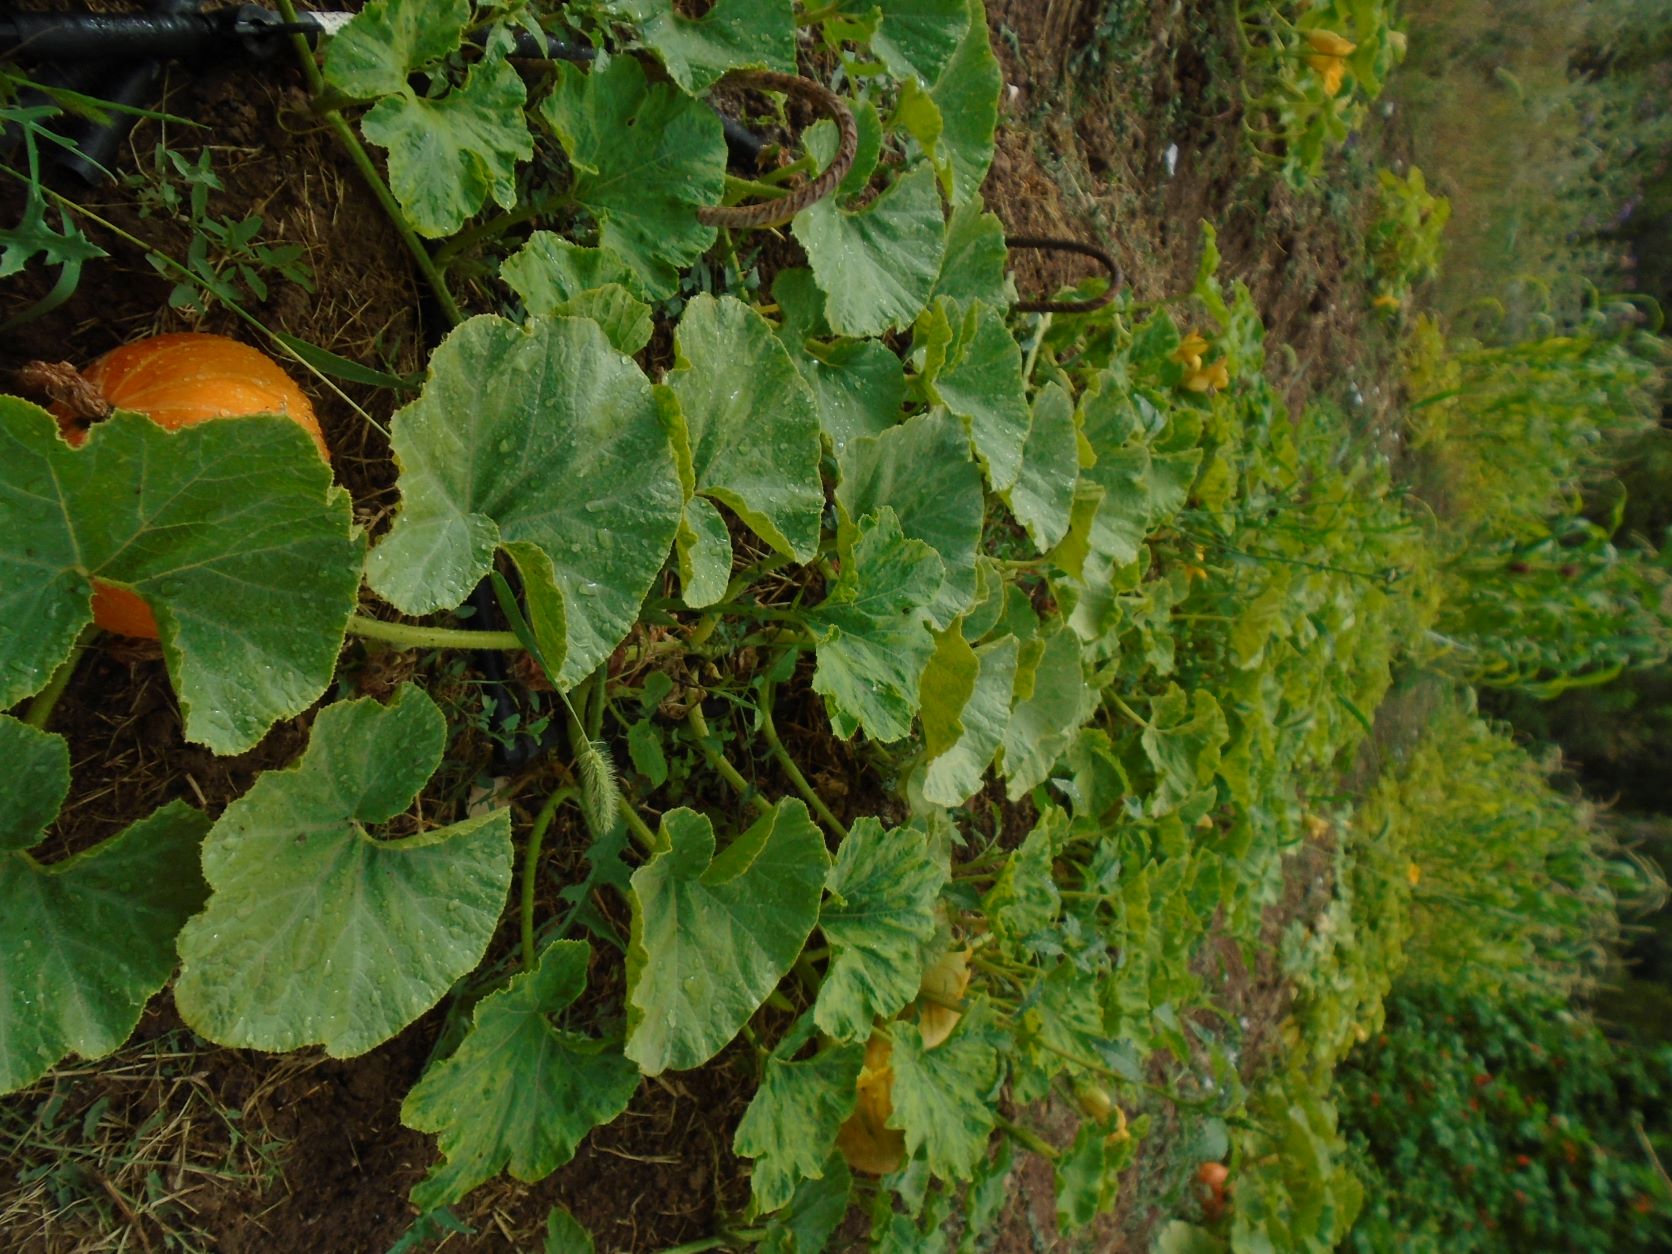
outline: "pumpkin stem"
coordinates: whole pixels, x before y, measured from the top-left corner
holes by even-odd
[[[114,408],[97,385],[89,380],[68,362],[30,361],[18,369],[17,378],[21,386],[31,391],[46,395],[69,413],[82,428],[108,417]]]

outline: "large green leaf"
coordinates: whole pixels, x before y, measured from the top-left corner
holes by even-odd
[[[1230,735],[1223,711],[1212,693],[1202,688],[1189,693],[1174,683],[1152,703],[1151,723],[1140,735],[1144,753],[1155,773],[1155,787],[1146,802],[1146,810],[1153,815],[1166,814],[1212,783],[1219,766],[1221,752]]]
[[[450,234],[481,209],[488,196],[507,209],[516,202],[515,164],[533,155],[533,143],[522,114],[526,92],[519,74],[499,56],[492,56],[472,68],[463,85],[439,94],[418,94],[408,83],[413,73],[431,68],[459,47],[472,12],[465,0],[373,0],[330,41],[324,71],[327,82],[348,95],[364,99],[381,98],[361,122],[367,138],[389,150],[389,184],[417,232],[433,237]]]
[[[580,1142],[593,1127],[610,1122],[624,1110],[639,1084],[638,1070],[613,1045],[555,1026],[550,1018],[570,1006],[585,988],[590,946],[580,941],[553,941],[540,955],[535,965],[477,1004],[469,1031],[453,1055],[433,1064],[401,1104],[401,1122],[419,1131],[436,1134],[445,1160],[412,1190],[412,1201],[424,1212],[455,1203],[475,1187],[508,1167],[514,1179],[535,1183],[572,1158]]]
[[[46,867],[24,852],[41,840],[70,789],[69,752],[65,741],[0,714],[0,757],[7,771],[6,806],[0,810],[0,1094],[27,1086],[71,1051],[88,1060],[108,1053],[128,1038],[148,999],[162,987],[175,966],[174,939],[182,923],[201,903],[206,890],[197,868],[198,847],[209,825],[207,817],[180,802],[172,802],[88,851]]]
[[[1014,801],[1042,781],[1071,742],[1075,731],[1089,718],[1095,706],[1095,694],[1085,679],[1078,640],[1067,626],[1059,623],[1043,641],[1043,650],[1032,672],[1029,695],[1015,703],[1002,738],[1003,768],[1007,781],[1007,795]]]
[[[968,1179],[983,1156],[995,1122],[995,1112],[988,1096],[998,1073],[998,1054],[980,1029],[986,1013],[981,1004],[964,1017],[949,1038],[933,1048],[925,1048],[917,1026],[903,1021],[892,1024],[893,1111],[886,1123],[905,1132],[908,1151],[915,1156],[921,1149],[933,1174],[948,1179]]]
[[[632,288],[639,282],[631,267],[610,249],[580,246],[550,231],[535,230],[517,251],[501,263],[500,275],[521,298],[528,313],[539,317],[562,312],[556,307],[586,291],[615,284]]]
[[[1149,490],[1150,450],[1141,437],[1140,419],[1119,377],[1106,372],[1080,405],[1081,432],[1096,462],[1082,470],[1081,501],[1087,489],[1102,490],[1089,511],[1081,516],[1090,524],[1083,541],[1094,572],[1105,573],[1111,564],[1118,566],[1133,562],[1150,528],[1151,507]]]
[[[782,320],[778,335],[817,402],[820,425],[839,456],[852,438],[881,433],[898,422],[905,391],[904,370],[899,358],[880,341],[867,339],[830,341],[823,311],[824,299],[808,269],[792,268],[781,271],[773,283],[773,295],[780,307]]]
[[[694,496],[685,502],[684,512],[676,539],[676,549],[683,601],[691,608],[701,608],[713,604],[722,598],[728,585],[734,556],[727,524],[715,506],[706,497]]]
[[[690,94],[700,94],[731,68],[763,68],[786,73],[795,73],[795,25],[790,0],[719,0],[698,20],[679,15],[672,0],[618,0],[616,7],[624,17],[639,24],[641,40],[660,57],[674,81]]]
[[[916,76],[926,84],[935,82],[958,49],[971,21],[966,0],[839,0],[835,12],[861,18],[873,12],[880,12],[881,23],[870,43],[892,74],[898,77]]]
[[[957,620],[944,630],[935,633],[936,648],[920,680],[920,712],[925,760],[933,759],[955,743],[963,733],[962,713],[972,694],[980,671],[980,663],[963,630],[962,620]]]
[[[941,115],[942,129],[936,148],[936,157],[948,165],[950,177],[949,198],[955,205],[976,195],[993,160],[1003,74],[990,46],[983,0],[967,0],[969,25],[956,50],[929,92]]]
[[[402,508],[390,532],[368,557],[367,574],[373,589],[405,612],[419,614],[456,607],[489,571],[496,547],[518,541],[538,550],[551,564],[543,594],[563,607],[560,625],[531,598],[533,625],[566,686],[592,672],[628,633],[678,530],[683,496],[673,455],[650,384],[632,361],[613,351],[595,322],[575,318],[535,319],[524,326],[482,315],[457,327],[434,353],[423,394],[394,416],[391,443],[401,469]],[[519,561],[525,583],[541,575]]]
[[[389,184],[409,222],[418,233],[433,238],[452,234],[482,208],[489,196],[504,209],[517,203],[516,163],[533,157],[534,145],[522,114],[527,92],[518,71],[503,59],[489,58],[472,67],[463,84],[436,98],[419,98],[408,89],[382,98],[360,121],[367,139],[388,149]]]
[[[1036,394],[1020,472],[1006,499],[1016,520],[1022,524],[1039,552],[1048,552],[1067,535],[1078,474],[1078,435],[1073,402],[1063,385],[1053,381]]]
[[[883,123],[874,102],[867,98],[855,102],[852,109],[857,140],[853,163],[832,194],[838,201],[856,196],[866,187],[880,159],[883,141]],[[827,119],[821,119],[803,132],[803,145],[807,153],[812,156],[821,170],[827,169],[837,155],[839,140],[836,124]]]
[[[964,308],[946,298],[939,298],[920,320],[913,340],[928,339],[929,346],[921,378],[932,399],[942,403],[963,422],[993,491],[1006,492],[1019,475],[1030,422],[1020,351],[1000,312],[977,301]]]
[[[1021,845],[1010,854],[991,887],[982,899],[982,912],[990,921],[996,934],[1005,939],[1021,939],[1048,928],[1055,922],[1061,903],[1053,865],[1066,821],[1066,812],[1056,808],[1047,808]]]
[[[527,313],[536,317],[553,316],[590,317],[599,324],[615,349],[631,356],[643,348],[654,333],[650,307],[635,296],[639,278],[609,249],[579,247],[548,231],[535,231],[520,250],[501,263],[501,278],[518,294]]]
[[[823,1167],[822,1177],[800,1179],[788,1205],[770,1218],[765,1227],[758,1247],[762,1254],[822,1254],[829,1240],[847,1213],[852,1186],[852,1173],[840,1152],[833,1152]]]
[[[647,1075],[701,1065],[731,1041],[790,969],[817,920],[819,901],[829,862],[822,835],[800,800],[787,798],[716,855],[714,831],[708,817],[683,807],[662,815],[656,853],[632,875],[632,929],[628,957],[628,1054]]]
[[[935,411],[884,431],[879,437],[851,441],[840,461],[842,480],[836,496],[853,519],[886,507],[893,511],[905,536],[927,543],[941,559],[944,579],[927,606],[936,627],[945,627],[972,602],[976,588],[976,556],[980,545],[985,506],[979,469],[969,456],[967,440],[958,422],[943,411]]]
[[[324,67],[325,80],[332,86],[353,97],[367,99],[406,91],[408,79],[414,71],[430,66],[458,48],[471,16],[469,0],[372,0],[329,41]]]
[[[711,108],[666,84],[648,84],[643,70],[632,57],[622,56],[591,73],[571,65],[558,65],[556,84],[539,111],[567,151],[575,175],[570,195],[599,221],[601,242],[624,259],[641,279],[647,295],[657,298],[672,294],[677,285],[677,271],[693,262],[715,241],[716,230],[697,222],[696,209],[719,202],[724,187],[726,152],[720,119]]]
[[[0,707],[10,706],[43,686],[89,619],[93,578],[134,589],[153,609],[188,737],[224,754],[248,749],[277,721],[305,711],[329,683],[357,595],[362,545],[352,530],[350,498],[332,483],[308,433],[288,418],[266,416],[220,420],[170,433],[139,415],[120,414],[95,426],[81,449],[68,447],[48,413],[17,398],[0,397],[0,614],[11,627],[0,633]]]
[[[904,535],[893,510],[885,506],[860,521],[844,548],[840,580],[806,620],[817,641],[817,664],[812,687],[823,696],[834,728],[845,739],[862,727],[871,739],[887,742],[908,735],[918,706],[919,680],[935,648],[928,626],[928,600],[942,580],[942,562],[927,544]]]
[[[1005,309],[1014,299],[1014,290],[1007,274],[1008,252],[1003,222],[995,215],[985,211],[980,196],[971,196],[957,205],[948,221],[946,246],[933,291],[934,297],[946,296],[964,305],[977,301]]]
[[[806,1061],[791,1061],[774,1055],[768,1059],[760,1086],[737,1128],[732,1146],[738,1155],[756,1160],[750,1182],[757,1209],[763,1212],[777,1210],[792,1199],[798,1181],[822,1179],[840,1124],[852,1114],[857,1100],[857,1083],[864,1060],[864,1045],[857,1043],[828,1047]]]
[[[203,1035],[221,1044],[281,1051],[319,1043],[334,1057],[354,1056],[389,1038],[427,1010],[480,961],[503,909],[510,880],[510,817],[505,808],[400,838],[376,839],[365,826],[386,823],[404,811],[440,762],[448,733],[443,715],[422,690],[404,684],[388,707],[368,699],[329,705],[315,720],[308,748],[295,767],[265,772],[245,795],[227,807],[203,845],[203,871],[213,891],[203,911],[188,922],[178,938],[182,965],[174,996],[183,1019]]]
[[[826,295],[825,312],[830,326],[841,336],[869,337],[909,324],[922,310],[932,290],[945,247],[945,221],[933,171],[926,164],[900,178],[871,204],[855,213],[841,208],[832,200],[821,200],[797,215],[791,230],[805,250],[818,286]]]
[[[679,403],[696,492],[728,505],[749,527],[781,553],[805,562],[817,552],[824,496],[819,470],[821,451],[819,420],[814,399],[782,344],[761,316],[733,297],[700,295],[687,304],[675,336],[676,367],[665,379]]]
[[[980,789],[985,773],[999,747],[1009,721],[1019,648],[1015,637],[1009,635],[975,650],[979,666],[972,694],[960,713],[961,732],[957,739],[930,759],[923,783],[923,796],[932,803],[948,806],[961,805]]]
[[[820,1030],[835,1039],[865,1041],[877,1019],[893,1016],[917,994],[922,974],[924,944],[936,931],[934,905],[951,872],[919,830],[909,827],[885,829],[879,820],[868,816],[855,821],[840,847],[827,883],[828,894],[818,923],[833,953],[815,1002],[815,1019]]]

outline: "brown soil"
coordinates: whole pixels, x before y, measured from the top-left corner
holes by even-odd
[[[165,995],[147,1013],[130,1045],[95,1067],[63,1067],[34,1089],[0,1101],[0,1250],[60,1253],[115,1249],[380,1251],[399,1242],[415,1218],[405,1195],[434,1159],[433,1142],[399,1124],[399,1107],[446,1026],[443,1007],[371,1054],[349,1061],[212,1048],[182,1029]],[[988,0],[994,43],[1011,86],[986,200],[1013,232],[1091,238],[1111,247],[1140,301],[1183,294],[1195,275],[1203,219],[1218,223],[1224,276],[1248,282],[1268,323],[1273,377],[1296,406],[1343,371],[1342,348],[1367,339],[1366,312],[1342,295],[1357,249],[1358,212],[1287,193],[1252,165],[1240,138],[1234,67],[1205,62],[1200,33],[1223,21],[1223,5],[1132,6],[1144,28],[1112,48],[1124,61],[1088,60],[1108,5],[1098,0]],[[260,213],[264,242],[301,244],[319,290],[314,296],[283,280],[249,309],[267,325],[376,368],[410,375],[427,356],[422,303],[398,238],[307,107],[298,76],[285,64],[256,72],[172,74],[162,109],[205,125],[201,132],[147,120],[136,127],[121,168],[147,171],[161,138],[190,159],[206,144],[227,190],[211,195],[209,211],[228,219]],[[537,1185],[492,1181],[453,1210],[462,1231],[434,1230],[431,1249],[538,1249],[548,1209],[565,1204],[607,1250],[649,1251],[705,1237],[747,1202],[747,1177],[728,1147],[752,1082],[741,1050],[696,1071],[644,1082],[626,1115],[587,1138],[573,1162]],[[178,710],[155,646],[104,642],[81,666],[51,724],[72,744],[73,795],[45,852],[51,859],[86,848],[173,797],[216,814],[266,769],[291,762],[306,742],[311,713],[280,725],[250,753],[223,759],[182,741]],[[198,316],[168,310],[171,283],[145,262],[146,250],[183,256],[191,230],[175,217],[142,214],[131,186],[80,193],[80,203],[115,227],[90,232],[111,257],[90,264],[69,303],[0,342],[0,376],[33,359],[88,361],[111,346],[157,330],[195,329],[250,337],[236,316],[219,305]],[[303,378],[361,519],[373,524],[393,505],[385,426],[396,401],[388,392]],[[1290,994],[1268,957],[1250,972],[1233,946],[1216,938],[1203,948],[1203,973],[1221,985],[1220,1006],[1245,1020],[1242,1060],[1250,1076],[1269,1055]],[[833,739],[817,705],[785,696],[777,718],[823,793],[862,813],[885,806],[851,747]],[[1144,1250],[1159,1212],[1138,1199],[1179,1193],[1167,1151],[1177,1121],[1159,1105],[1157,1130],[1123,1189],[1120,1211],[1085,1240],[1095,1248]],[[996,1248],[1008,1252],[1058,1247],[1049,1164],[1024,1154]],[[1317,909],[1321,882],[1312,855],[1294,860],[1288,891],[1266,922],[1270,935]],[[1086,276],[1081,263],[1053,254],[1017,254],[1018,290],[1040,295]],[[366,692],[386,688],[414,667],[413,658],[349,647],[348,677]],[[557,908],[553,885],[579,878],[584,835],[560,821],[542,904]],[[620,1003],[619,963],[599,961],[587,1004]],[[4,313],[30,304],[50,282],[34,273],[8,281]],[[456,803],[487,746],[469,731],[453,752],[465,761]],[[1025,1116],[1052,1138],[1072,1134],[1068,1113],[1041,1108]],[[510,781],[512,795],[539,798],[549,782],[532,776]],[[0,219],[14,221],[16,184],[0,185]],[[793,245],[767,251],[769,262],[793,260]],[[490,953],[511,952],[510,925]],[[782,784],[767,761],[756,778]]]

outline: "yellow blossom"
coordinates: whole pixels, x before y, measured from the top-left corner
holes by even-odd
[[[1307,63],[1320,74],[1325,92],[1332,97],[1338,93],[1344,79],[1346,71],[1345,61],[1339,56],[1315,54],[1307,56]]]
[[[1406,876],[1409,883],[1412,887],[1416,887],[1420,882],[1422,874],[1420,866],[1413,861],[1408,863],[1406,870]]]
[[[1324,29],[1313,29],[1305,32],[1306,41],[1315,53],[1337,58],[1342,58],[1354,53],[1357,45],[1338,34]]]
[[[1376,308],[1391,310],[1399,310],[1402,306],[1402,301],[1398,296],[1388,293],[1381,293],[1374,298],[1372,303]]]
[[[1197,393],[1205,393],[1224,388],[1229,385],[1228,364],[1221,359],[1210,364],[1190,369],[1182,380],[1182,385],[1186,390]]]
[[[1209,349],[1209,342],[1201,335],[1193,331],[1184,336],[1172,355],[1172,360],[1185,365],[1192,371],[1201,370],[1201,356]]]

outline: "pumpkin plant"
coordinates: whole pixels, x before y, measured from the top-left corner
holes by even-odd
[[[303,754],[191,830],[203,883],[166,908],[125,901],[160,939],[105,1033],[60,1033],[0,1074],[23,1085],[64,1054],[112,1049],[175,947],[179,1012],[207,1040],[242,1048],[362,1054],[446,1001],[456,1030],[401,1108],[444,1157],[411,1196],[422,1212],[453,1205],[497,1171],[539,1180],[632,1101],[641,1077],[747,1057],[759,1078],[732,1148],[752,1165],[751,1207],[722,1234],[816,1250],[840,1222],[858,1169],[874,1173],[872,1233],[913,1249],[955,1199],[1003,1181],[993,1135],[1056,1158],[1060,1212],[1078,1226],[1108,1207],[1134,1139],[1093,1114],[1068,1152],[999,1112],[1099,1084],[1130,1102],[1153,1054],[1192,1058],[1184,1013],[1207,997],[1193,961],[1212,917],[1249,944],[1303,815],[1299,795],[1355,746],[1417,612],[1380,573],[1412,561],[1383,468],[1340,457],[1321,421],[1297,428],[1264,377],[1260,321],[1246,290],[1221,287],[1211,251],[1185,313],[1132,305],[1027,322],[1012,316],[1004,225],[981,201],[1002,84],[980,0],[820,4],[798,18],[831,52],[854,128],[810,127],[802,155],[754,180],[727,173],[721,122],[703,96],[728,71],[796,69],[794,6],[730,0],[693,21],[662,0],[585,7],[609,63],[524,83],[498,6],[371,0],[308,72],[388,155],[389,185],[341,112],[329,111],[409,239],[452,237],[421,260],[448,322],[419,393],[389,423],[400,504],[368,550],[303,406],[271,379],[258,416],[216,417],[233,350],[173,345],[96,366],[93,380],[177,430],[120,409],[72,444],[44,409],[0,398],[0,611],[31,628],[0,638],[0,702],[37,694],[70,655],[101,584],[132,592],[151,608],[189,738],[236,753],[326,692],[350,631],[413,649],[521,650],[562,697],[569,739],[476,808],[425,793],[452,740],[444,713],[420,684],[315,710]],[[850,170],[789,224],[808,261],[774,275],[769,303],[745,279],[714,202],[773,199],[846,145]],[[585,881],[560,886],[571,908],[545,918],[546,834],[587,787]],[[458,612],[485,578],[502,591],[509,632],[387,620]],[[62,793],[45,790],[0,869],[6,892],[47,879],[25,852]],[[1224,386],[1190,387],[1179,322],[1212,327]],[[828,771],[806,771],[777,729],[789,709],[817,722]],[[39,953],[0,944],[0,986],[51,987]],[[176,352],[205,364],[188,400],[157,382]],[[520,853],[518,952],[494,948]],[[466,316],[446,287],[467,259],[482,311]],[[16,999],[0,1006],[0,1043],[42,1012]],[[580,996],[602,963],[619,965],[616,1000]],[[472,23],[491,26],[481,57],[456,56]],[[64,900],[65,927],[114,924]],[[392,613],[356,616],[362,580]],[[856,1117],[881,1152],[854,1152]]]

